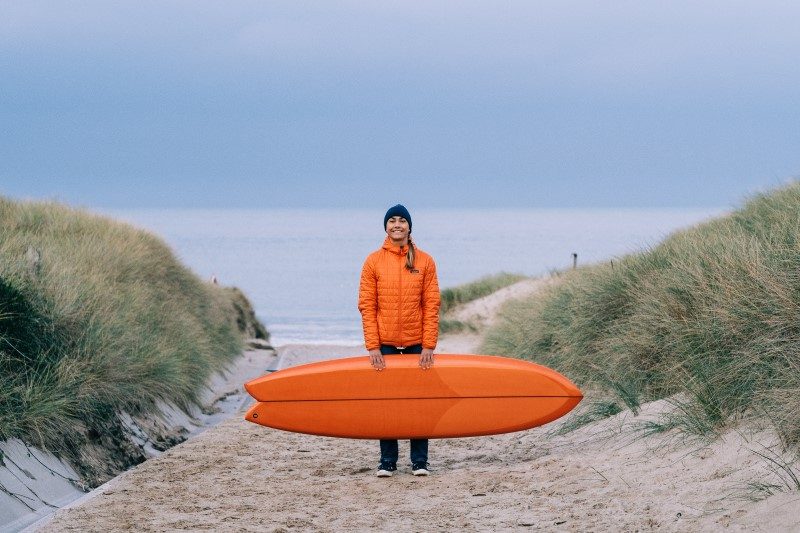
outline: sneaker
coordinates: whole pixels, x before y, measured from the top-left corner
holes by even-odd
[[[378,477],[392,477],[394,469],[396,471],[396,466],[391,464],[381,463],[378,468],[376,475]]]
[[[412,465],[412,474],[415,476],[428,476],[430,473],[427,467],[427,463],[417,463]]]

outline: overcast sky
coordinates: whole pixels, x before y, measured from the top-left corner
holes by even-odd
[[[45,198],[98,207],[381,207],[399,201],[418,207],[582,207],[727,206],[800,174],[800,4],[796,2],[710,2],[430,1],[134,1],[0,1],[0,194],[18,198]]]

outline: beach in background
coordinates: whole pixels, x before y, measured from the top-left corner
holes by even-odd
[[[274,345],[303,343],[322,344],[357,344],[363,342],[357,304],[358,283],[363,259],[381,245],[385,235],[381,228],[383,209],[272,209],[256,210],[190,209],[150,209],[146,210],[106,210],[102,213],[154,232],[166,240],[182,262],[206,280],[215,275],[222,284],[240,287],[253,303],[259,318],[267,325]],[[420,247],[435,257],[441,287],[451,287],[503,271],[535,276],[572,267],[572,253],[577,253],[580,265],[608,260],[655,245],[668,234],[722,213],[723,209],[416,209],[412,208],[413,236]]]

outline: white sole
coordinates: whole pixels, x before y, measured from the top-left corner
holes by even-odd
[[[391,471],[383,470],[378,470],[376,474],[376,477],[384,478],[387,477],[392,477],[393,473]]]
[[[427,476],[431,473],[428,470],[424,469],[418,469],[420,470],[416,470],[412,471],[412,474],[415,476]]]

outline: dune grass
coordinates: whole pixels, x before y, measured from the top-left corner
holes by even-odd
[[[444,314],[461,304],[469,302],[488,295],[498,290],[527,278],[523,275],[502,272],[497,274],[484,277],[469,283],[450,288],[443,289],[441,292],[441,302],[440,313]]]
[[[441,290],[441,302],[439,322],[439,332],[443,334],[450,333],[469,332],[474,333],[478,331],[478,326],[469,322],[448,317],[446,314],[460,305],[479,299],[505,287],[527,278],[526,276],[502,272],[498,274],[487,276],[465,284]]]
[[[728,215],[676,233],[652,249],[620,258],[612,263],[584,267],[561,275],[558,283],[529,298],[509,303],[503,310],[501,320],[488,332],[481,351],[531,359],[562,371],[585,389],[597,391],[603,402],[616,402],[636,412],[642,403],[661,398],[674,398],[676,409],[664,429],[675,427],[706,436],[732,421],[753,414],[770,418],[787,446],[800,447],[800,183],[795,182],[776,191],[754,197],[741,208]]]
[[[52,203],[19,203],[0,198],[0,440],[16,437],[55,452],[69,455],[86,442],[101,441],[116,427],[118,412],[148,413],[160,399],[183,406],[193,401],[206,378],[241,352],[242,338],[236,319],[242,316],[242,294],[204,282],[178,262],[168,247],[156,236],[121,223]]]
[[[457,333],[466,332],[477,333],[478,327],[474,324],[468,321],[463,321],[455,319],[451,319],[440,317],[439,322],[439,332],[443,334],[452,333]]]

